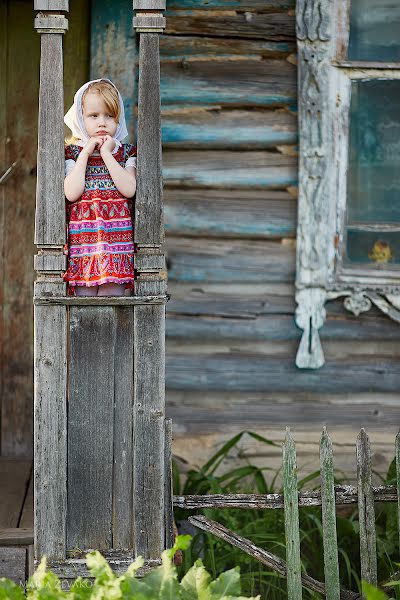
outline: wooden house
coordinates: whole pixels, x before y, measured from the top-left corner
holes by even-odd
[[[366,426],[372,438],[374,468],[383,474],[393,454],[392,441],[399,425],[400,352],[398,247],[399,213],[399,183],[395,175],[400,114],[396,105],[400,52],[393,28],[400,20],[399,10],[386,0],[368,0],[368,12],[363,11],[361,1],[336,0],[300,1],[288,0],[168,0],[167,28],[160,40],[164,200],[170,300],[167,306],[167,344],[166,369],[167,411],[174,425],[174,454],[199,465],[224,439],[241,430],[254,430],[274,440],[282,440],[285,424],[294,427],[299,455],[309,470],[323,424],[332,430],[338,467],[354,471],[354,431]],[[33,28],[34,9],[30,0],[5,1],[0,6],[0,50],[2,58],[0,173],[1,282],[0,359],[1,370],[0,423],[0,529],[32,527],[31,493],[33,350],[32,297],[39,40]],[[74,92],[86,79],[105,76],[115,81],[125,99],[131,139],[135,140],[138,49],[131,22],[131,0],[70,0],[69,31],[65,36],[65,106],[70,107]],[[243,455],[274,468],[280,460],[280,449],[263,450],[246,440]],[[345,210],[347,194],[351,195],[351,209]]]

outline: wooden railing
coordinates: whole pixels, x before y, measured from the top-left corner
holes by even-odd
[[[361,429],[356,442],[357,486],[349,485],[334,485],[333,449],[330,437],[324,427],[320,442],[320,464],[321,486],[319,490],[298,492],[298,488],[295,445],[291,432],[287,428],[285,441],[283,445],[283,493],[260,495],[238,494],[195,496],[173,496],[174,507],[192,510],[203,508],[284,509],[286,544],[286,562],[266,551],[256,546],[250,541],[237,535],[223,526],[203,516],[189,517],[189,521],[198,528],[213,534],[245,552],[287,578],[287,591],[289,600],[301,600],[303,586],[323,594],[328,600],[353,599],[361,597],[355,592],[340,588],[338,549],[336,529],[336,508],[343,505],[358,504],[361,570],[361,579],[377,586],[377,563],[374,502],[398,502],[398,523],[400,540],[400,433],[396,435],[395,446],[397,484],[373,487],[372,482],[371,455],[369,438],[365,430]],[[301,573],[299,522],[298,508],[299,507],[322,506],[322,514],[325,584],[305,575]]]

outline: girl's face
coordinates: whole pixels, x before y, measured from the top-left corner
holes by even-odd
[[[84,98],[83,107],[83,118],[86,130],[89,137],[93,137],[109,135],[113,137],[116,132],[118,123],[114,117],[109,112],[103,99],[95,92],[88,92]]]

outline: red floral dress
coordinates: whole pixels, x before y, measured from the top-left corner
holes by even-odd
[[[127,288],[133,288],[134,276],[134,250],[132,217],[132,200],[124,197],[117,189],[103,160],[100,155],[91,155],[88,160],[86,172],[84,191],[80,199],[75,202],[67,202],[68,246],[68,267],[63,279],[69,283],[70,289],[76,286],[93,286],[111,282],[121,284],[128,284]],[[123,143],[113,156],[123,168],[128,158],[136,156],[136,146]],[[65,149],[65,159],[72,159],[76,161],[82,148],[77,145],[68,145]]]

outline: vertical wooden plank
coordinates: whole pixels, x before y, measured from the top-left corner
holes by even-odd
[[[105,550],[111,547],[113,460],[114,370],[115,326],[114,309],[110,307],[71,307],[70,320],[70,345],[68,417],[68,479],[67,548],[93,548]]]
[[[165,513],[165,548],[171,548],[174,543],[174,525],[173,502],[172,475],[172,419],[166,419],[164,424],[165,430],[165,441],[164,464],[165,473],[164,477],[165,493],[164,491]]]
[[[134,308],[135,339],[134,346],[134,396],[135,400],[134,425],[134,490],[133,492],[135,553],[146,558],[159,558],[163,549],[164,541],[164,423],[165,397],[165,305],[142,305]]]
[[[297,472],[295,444],[289,428],[286,428],[286,435],[283,447],[283,480],[284,502],[285,529],[286,543],[287,579],[287,592],[289,600],[300,600],[302,596],[300,550],[299,523],[298,504]]]
[[[400,544],[400,431],[396,434],[395,442],[395,446],[396,466],[396,475],[398,506],[398,519],[399,541]]]
[[[116,327],[116,337],[114,359],[114,463],[113,486],[113,531],[112,548],[133,548],[132,492],[133,488],[133,373],[134,319],[132,307],[115,307]]]
[[[157,33],[145,33],[140,35],[139,72],[138,97],[138,143],[137,188],[135,208],[135,240],[139,245],[160,244],[164,241],[164,233],[162,203],[162,178],[160,92],[159,37]]]
[[[66,307],[62,306],[35,306],[34,373],[34,471],[35,557],[38,559],[45,554],[48,558],[61,558],[65,557],[66,521],[67,442],[66,436],[67,420],[67,323]]]
[[[340,600],[340,588],[338,554],[336,526],[336,513],[334,483],[333,456],[332,443],[325,427],[324,426],[320,444],[320,463],[321,485],[322,513],[324,554],[324,565],[326,596],[327,600]]]
[[[376,586],[377,584],[377,566],[376,543],[375,518],[374,501],[372,489],[371,461],[370,444],[366,430],[362,428],[357,438],[356,452],[357,462],[358,499],[360,540],[361,578],[369,583]]]
[[[0,5],[0,80],[4,82],[0,89],[0,130],[2,133],[0,137],[0,168],[3,169],[0,173],[0,177],[9,166],[7,158],[7,103],[7,56],[8,34],[8,2],[2,2]],[[5,216],[5,195],[4,184],[0,184],[0,305],[3,309],[4,303],[5,281],[4,282],[5,264],[5,231],[6,227]],[[5,322],[4,310],[1,310],[0,317],[0,398],[3,398],[4,390],[4,364],[5,343],[4,336],[6,323]],[[2,407],[0,402],[0,454],[1,456],[2,436]]]
[[[84,83],[89,80],[90,59],[90,0],[81,0],[78,2],[71,2],[69,16],[69,29],[64,39],[64,48],[63,52],[64,60],[64,113],[68,110],[72,104],[74,95],[77,90]],[[66,128],[68,136],[71,134],[70,129]]]
[[[41,44],[38,148],[35,235],[35,241],[36,245],[63,246],[66,241],[65,218],[65,200],[63,187],[64,179],[64,172],[62,168],[64,161],[64,127],[63,122],[64,110],[63,87],[63,62],[62,47],[63,27],[67,29],[67,20],[60,16],[54,25],[61,33],[41,33]],[[50,17],[36,17],[35,26],[39,31],[44,31],[43,27],[50,27]]]

